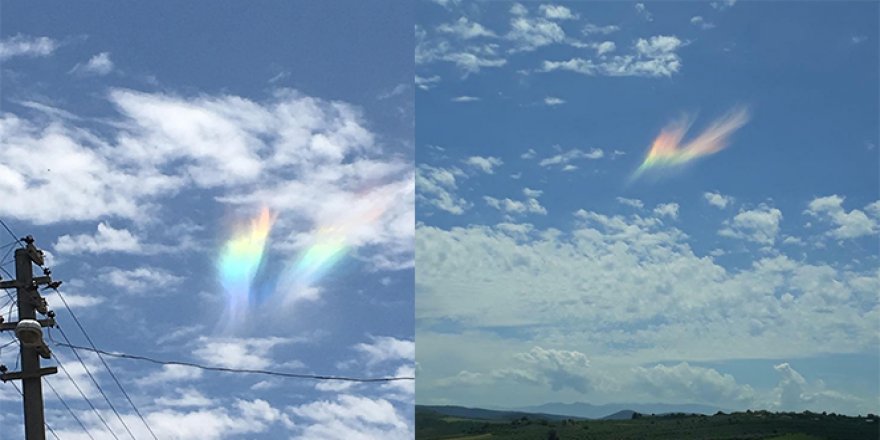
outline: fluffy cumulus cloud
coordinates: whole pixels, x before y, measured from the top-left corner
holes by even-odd
[[[725,226],[719,231],[720,235],[729,237],[742,239],[763,245],[770,245],[774,244],[780,229],[780,223],[782,219],[782,212],[778,209],[763,205],[755,209],[749,210],[743,210],[736,214],[732,219],[725,222]]]
[[[667,217],[674,220],[678,218],[679,210],[679,205],[676,203],[664,203],[656,206],[653,212],[659,217]]]
[[[682,62],[677,50],[684,44],[677,36],[657,35],[647,39],[639,38],[633,46],[631,53],[596,60],[577,57],[561,61],[544,60],[541,70],[547,72],[562,70],[574,72],[586,75],[659,77],[669,77],[681,70]]]
[[[415,62],[420,69],[439,62],[450,63],[458,67],[464,78],[488,68],[502,68],[527,53],[537,53],[540,64],[521,69],[517,73],[528,75],[533,72],[569,71],[592,76],[630,76],[663,78],[677,74],[682,68],[682,60],[678,52],[686,43],[674,35],[655,35],[626,43],[607,39],[609,35],[621,30],[620,26],[611,24],[602,25],[591,23],[581,24],[580,15],[567,6],[550,4],[531,5],[516,3],[508,9],[508,26],[491,29],[467,16],[456,17],[433,28],[416,26]],[[546,59],[542,53],[557,45],[577,50],[576,56],[568,58]],[[640,3],[635,5],[637,13],[651,22],[653,17],[644,4]],[[701,17],[693,17],[692,23],[706,30],[715,26]],[[580,49],[591,48],[596,54],[592,57],[584,56]],[[436,75],[420,76],[427,79]],[[425,85],[422,89],[427,90],[431,86]]]
[[[504,162],[499,158],[493,157],[472,156],[464,160],[464,163],[487,174],[494,174],[494,168],[501,166]]]
[[[566,36],[562,27],[554,21],[547,18],[530,16],[524,6],[519,4],[520,8],[513,11],[510,23],[511,30],[505,37],[513,43],[513,51],[531,51],[541,47],[564,41]],[[570,18],[574,18],[570,10],[564,7],[557,7],[542,5],[539,10],[547,17],[558,19],[566,15]]]
[[[460,215],[470,207],[470,203],[454,194],[457,187],[457,178],[465,178],[464,172],[456,168],[445,169],[422,164],[418,167],[416,176],[417,188],[417,199],[420,203],[429,205],[451,214]]]
[[[558,167],[563,171],[573,171],[577,169],[575,162],[582,160],[595,160],[603,158],[605,154],[603,150],[598,148],[593,148],[588,151],[577,149],[573,149],[566,151],[561,151],[557,154],[542,159],[537,163],[542,167]],[[525,158],[532,158],[534,155],[522,156]]]
[[[343,394],[332,400],[318,401],[293,407],[290,412],[294,418],[304,422],[298,425],[294,439],[361,440],[381,439],[398,440],[411,439],[414,435],[413,428],[408,422],[406,416],[389,401],[381,398],[376,399],[360,396]]]
[[[416,244],[420,270],[417,279],[419,339],[433,347],[423,361],[434,366],[420,374],[425,397],[451,395],[477,400],[491,386],[494,393],[513,398],[493,384],[514,380],[530,391],[554,398],[584,399],[593,388],[654,400],[698,401],[741,408],[752,404],[770,408],[768,396],[734,380],[732,376],[698,364],[731,359],[791,359],[830,353],[860,353],[880,343],[874,323],[880,316],[875,293],[880,287],[876,269],[857,270],[848,266],[795,260],[780,254],[758,258],[743,266],[724,266],[711,255],[700,255],[689,245],[689,236],[659,213],[610,215],[580,209],[576,214],[576,227],[566,232],[510,222],[493,226],[474,225],[447,229],[419,225]],[[528,384],[549,384],[557,357],[530,349],[537,345],[548,351],[548,343],[559,349],[590,353],[589,366],[560,383],[578,384],[577,394],[546,394],[548,389]],[[744,238],[764,244],[772,242],[778,231],[780,214],[767,206],[728,222],[731,229]],[[852,411],[865,401],[839,400],[830,407]],[[459,330],[454,336],[441,330],[451,321]],[[455,356],[455,369],[445,366],[442,359]],[[525,359],[542,359],[543,371]],[[624,367],[633,373],[625,378],[618,373]],[[572,384],[557,392],[573,392]],[[654,389],[650,395],[638,394],[646,389]],[[496,367],[501,358],[506,368]]]
[[[109,268],[104,275],[107,283],[124,291],[135,293],[149,292],[153,295],[160,296],[172,293],[169,289],[177,285],[183,281],[182,277],[172,274],[165,270],[151,267],[141,267],[130,270],[125,270],[117,268]]]
[[[784,362],[773,367],[779,376],[778,382],[768,399],[766,405],[771,408],[799,411],[804,410],[825,411],[829,408],[838,408],[842,406],[861,406],[860,398],[849,394],[827,389],[822,381],[810,382],[788,363]],[[870,407],[866,405],[858,411],[860,412],[864,409],[868,413]]]
[[[139,253],[144,250],[144,246],[136,236],[126,229],[116,229],[104,222],[98,224],[96,233],[94,235],[88,234],[82,234],[73,236],[69,235],[63,235],[59,237],[54,246],[55,250],[60,253],[76,254],[83,253],[103,253],[108,252]]]
[[[723,195],[717,192],[705,192],[703,195],[706,202],[715,207],[720,209],[724,209],[733,202],[733,198],[729,196]]]
[[[456,22],[443,24],[438,27],[438,31],[452,34],[463,39],[469,39],[481,37],[493,37],[496,35],[478,23],[470,21],[465,17],[460,17]]]
[[[689,365],[686,361],[673,365],[658,364],[648,368],[640,366],[632,368],[634,386],[645,390],[646,393],[654,398],[685,402],[692,402],[729,405],[729,407],[740,408],[751,403],[755,396],[755,392],[749,385],[740,385],[732,375],[720,373],[714,369]]]
[[[822,264],[810,264],[779,256],[756,259],[752,265],[737,269],[721,266],[710,256],[698,256],[689,245],[686,233],[653,217],[605,215],[581,209],[576,216],[583,223],[570,232],[524,228],[476,226],[446,230],[428,226],[420,226],[416,241],[419,263],[417,319],[428,325],[438,319],[452,320],[469,329],[500,326],[523,327],[552,324],[534,337],[554,340],[564,333],[568,341],[601,357],[623,346],[634,356],[660,360],[672,353],[690,359],[797,356],[826,352],[855,352],[879,341],[873,326],[868,324],[880,312],[871,293],[878,287],[876,274]],[[718,340],[731,341],[720,347],[712,342]],[[700,334],[699,340],[685,336]],[[831,307],[835,314],[823,313]]]
[[[269,356],[273,349],[279,346],[292,343],[291,339],[278,337],[254,338],[235,338],[229,337],[225,338],[201,336],[198,340],[198,347],[192,352],[195,356],[208,365],[231,368],[241,368],[262,369],[272,365],[274,356]]]
[[[543,4],[539,6],[539,12],[546,18],[554,20],[575,20],[579,18],[578,14],[574,13],[568,8],[562,5]]]
[[[513,200],[509,198],[500,199],[489,196],[484,196],[484,200],[488,206],[492,207],[509,215],[536,214],[546,215],[547,211],[540,203],[537,198],[542,195],[542,191],[526,188],[522,191],[526,200]]]
[[[640,200],[636,199],[632,199],[620,197],[617,197],[617,201],[620,203],[634,208],[641,209],[644,207],[644,203]]]
[[[58,42],[48,37],[37,37],[26,35],[19,34],[6,38],[0,39],[0,61],[7,60],[14,57],[44,57],[52,55],[58,46]]]
[[[877,207],[880,202],[876,201],[866,206],[864,211],[856,209],[847,212],[843,206],[845,198],[837,195],[814,198],[809,204],[806,213],[828,223],[834,228],[826,233],[830,236],[837,239],[851,239],[876,234],[878,230]],[[865,212],[872,213],[874,218],[869,217]]]
[[[485,68],[497,68],[505,65],[507,61],[501,53],[498,43],[486,42],[470,42],[470,38],[464,38],[468,43],[454,44],[442,38],[437,38],[429,35],[428,31],[417,25],[415,29],[416,44],[415,49],[415,61],[417,65],[425,65],[438,62],[446,62],[455,65],[466,76],[479,72]],[[460,23],[446,25],[450,29],[460,33]],[[476,31],[471,30],[467,35],[472,35]]]
[[[375,337],[369,342],[361,343],[356,345],[355,349],[364,354],[367,358],[367,363],[370,365],[393,361],[397,362],[402,360],[406,361],[413,362],[415,357],[415,345],[413,341],[394,338],[392,337]]]

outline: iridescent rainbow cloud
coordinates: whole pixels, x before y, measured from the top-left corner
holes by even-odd
[[[288,266],[282,278],[279,287],[286,290],[285,299],[290,302],[305,299],[313,299],[317,294],[316,284],[347,254],[354,242],[358,240],[358,228],[364,227],[368,228],[386,211],[389,199],[386,197],[372,203],[362,204],[360,208],[354,206],[345,219],[340,219],[327,226],[318,227],[316,231],[309,236],[309,244]]]
[[[275,219],[273,215],[268,208],[263,208],[259,216],[251,220],[249,224],[240,226],[231,239],[225,243],[218,264],[221,283],[228,296],[227,309],[227,319],[231,323],[236,323],[247,310],[249,305],[254,299],[252,291],[254,279],[264,259],[266,242]]]
[[[682,139],[690,127],[690,120],[686,118],[675,122],[665,127],[654,141],[643,162],[633,174],[632,179],[637,178],[650,169],[672,168],[688,163],[698,158],[716,153],[728,146],[730,135],[749,121],[749,114],[746,108],[741,107],[732,110],[716,120],[700,134],[689,142],[681,144]]]

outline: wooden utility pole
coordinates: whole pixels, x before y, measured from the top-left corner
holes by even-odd
[[[0,288],[16,288],[19,322],[3,323],[0,316],[0,331],[14,330],[20,343],[21,372],[6,372],[4,367],[0,380],[5,382],[9,380],[21,380],[23,385],[23,404],[26,440],[46,440],[42,389],[42,376],[58,373],[56,367],[40,368],[40,358],[51,359],[51,351],[42,339],[42,327],[55,326],[54,313],[48,311],[45,299],[40,296],[38,288],[40,284],[52,284],[48,270],[45,276],[33,277],[33,263],[43,267],[43,253],[34,246],[32,236],[23,238],[26,246],[15,250],[15,280],[0,282]],[[48,315],[47,319],[37,320],[37,312],[43,315]]]

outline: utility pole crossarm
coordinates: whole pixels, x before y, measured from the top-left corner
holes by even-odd
[[[0,289],[16,288],[19,321],[6,323],[0,317],[0,331],[13,330],[20,344],[21,371],[9,373],[5,366],[0,365],[0,379],[4,382],[11,380],[21,380],[23,387],[23,403],[26,440],[46,440],[42,389],[42,376],[56,374],[57,367],[41,367],[40,358],[51,359],[51,351],[43,340],[42,328],[55,326],[54,312],[48,310],[46,300],[39,294],[39,285],[57,287],[61,282],[52,282],[49,269],[44,269],[45,276],[34,277],[33,264],[44,265],[44,253],[34,245],[34,240],[30,235],[22,239],[27,246],[15,250],[15,279],[0,282]],[[37,320],[37,312],[48,317]]]

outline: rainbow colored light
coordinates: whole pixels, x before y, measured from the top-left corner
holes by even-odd
[[[228,295],[227,311],[230,315],[227,319],[235,322],[237,315],[247,310],[247,306],[253,301],[253,281],[264,259],[266,243],[275,219],[268,208],[263,208],[258,216],[250,221],[249,225],[243,225],[224,246],[218,264],[221,284]]]
[[[637,178],[650,169],[666,169],[683,165],[701,157],[713,154],[729,146],[729,137],[737,130],[748,122],[749,114],[746,108],[736,108],[716,120],[700,134],[688,143],[682,144],[682,140],[691,125],[688,119],[679,120],[663,128],[653,143],[643,162],[633,174],[633,179]]]

